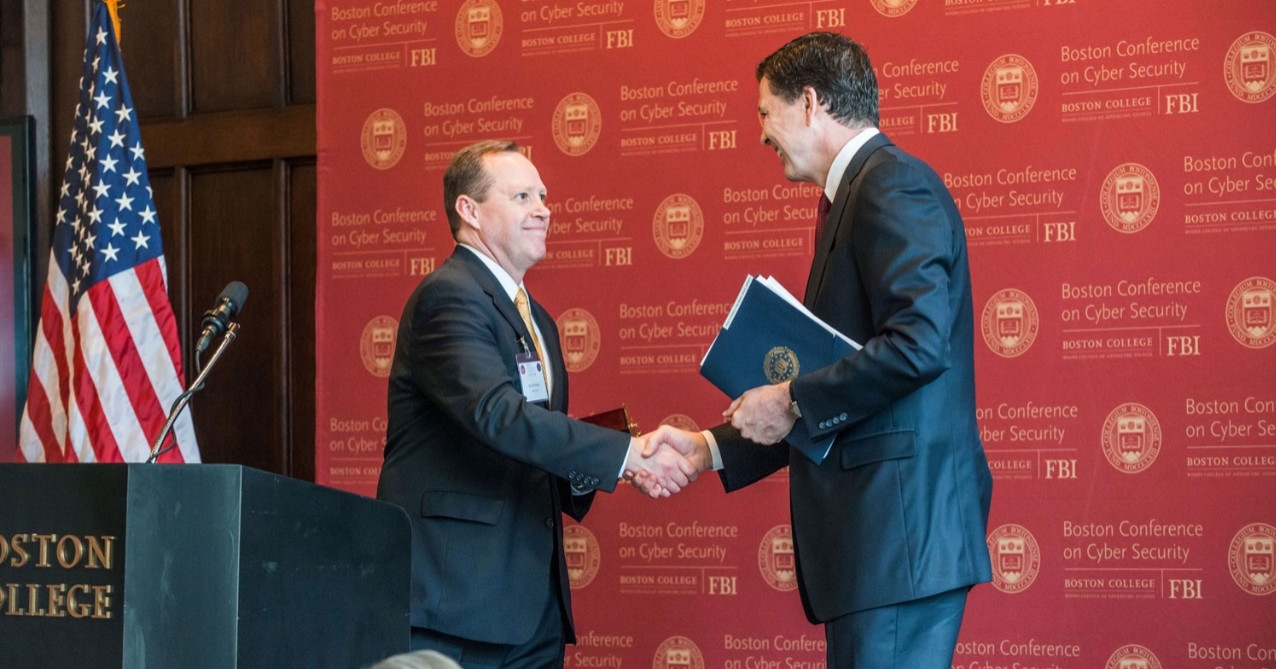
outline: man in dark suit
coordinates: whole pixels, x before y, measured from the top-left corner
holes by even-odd
[[[864,346],[860,351],[789,381],[750,390],[733,402],[724,414],[732,421],[679,444],[688,453],[713,462],[729,492],[789,466],[792,521],[801,598],[809,620],[825,623],[830,669],[949,669],[970,585],[992,579],[986,534],[992,479],[975,422],[972,295],[963,223],[950,195],[933,169],[893,145],[878,129],[878,86],[863,47],[838,34],[814,33],[796,39],[763,60],[757,68],[762,142],[776,151],[788,180],[812,183],[823,190],[813,260],[803,301],[813,313]],[[780,443],[800,417],[814,439],[837,435],[828,455],[819,463]]]
[[[389,381],[387,444],[376,496],[404,507],[412,528],[411,624],[413,649],[436,649],[467,667],[562,667],[565,643],[575,643],[562,538],[562,512],[581,520],[599,489],[612,492],[623,473],[644,472],[645,489],[655,497],[675,492],[697,473],[678,453],[665,448],[649,459],[640,459],[646,439],[672,430],[666,427],[640,438],[566,417],[568,382],[555,321],[525,292],[523,274],[545,255],[550,212],[545,205],[546,190],[535,167],[512,142],[488,141],[460,150],[444,174],[444,202],[457,247],[451,258],[419,284],[403,309]]]

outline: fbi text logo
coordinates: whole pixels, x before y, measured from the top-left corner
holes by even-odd
[[[1109,413],[1102,427],[1102,447],[1108,462],[1119,471],[1130,474],[1138,473],[1148,468],[1156,459],[1162,444],[1162,430],[1157,418],[1149,408],[1139,403],[1129,402],[1120,405]]]
[[[1039,91],[1038,76],[1030,62],[1016,54],[1006,54],[993,61],[985,71],[981,83],[981,94],[985,109],[992,118],[1003,123],[1014,123],[1025,117],[1032,109],[1037,99]]]
[[[561,314],[556,321],[559,331],[566,368],[570,372],[580,372],[591,366],[597,358],[601,343],[601,333],[597,322],[590,312],[580,308],[571,308]]]
[[[600,137],[602,121],[600,108],[592,97],[582,92],[576,92],[564,97],[558,104],[552,116],[552,131],[556,145],[565,154],[576,157],[586,154],[594,147]]]
[[[1276,67],[1273,62],[1276,58],[1276,38],[1266,32],[1255,31],[1242,35],[1233,42],[1224,59],[1224,77],[1227,85],[1232,94],[1241,101],[1249,103],[1257,103],[1265,101],[1276,94]]]
[[[360,338],[360,356],[365,369],[374,376],[383,378],[389,376],[395,348],[398,324],[397,320],[389,316],[382,315],[374,318],[365,325]]]
[[[1118,166],[1108,174],[1101,188],[1100,200],[1103,217],[1110,227],[1119,232],[1130,234],[1139,232],[1150,224],[1156,215],[1161,199],[1161,194],[1157,180],[1150,170],[1136,163],[1125,163]]]
[[[406,126],[401,116],[394,109],[382,108],[375,111],[367,117],[361,131],[361,147],[364,158],[374,168],[384,170],[394,166],[405,152],[407,140]]]
[[[1252,523],[1242,528],[1231,540],[1228,553],[1229,570],[1234,581],[1242,590],[1254,595],[1268,595],[1276,590],[1276,527],[1265,523]]]
[[[503,30],[503,17],[499,5],[493,0],[467,0],[461,7],[456,16],[454,30],[457,43],[463,52],[472,57],[476,58],[485,56],[493,51],[499,43]]]
[[[1017,357],[1026,351],[1036,339],[1039,329],[1039,316],[1033,300],[1024,292],[1014,288],[1007,288],[995,294],[986,302],[981,317],[981,328],[985,342],[994,353],[1003,357]]]
[[[987,544],[993,564],[993,585],[999,590],[1008,594],[1017,594],[1029,588],[1037,577],[1041,566],[1041,555],[1039,546],[1033,534],[1023,526],[1015,524],[1004,524],[993,530],[987,537]]]
[[[657,246],[664,255],[673,259],[682,259],[688,257],[698,246],[704,234],[704,216],[699,205],[691,196],[684,194],[674,194],[665,198],[656,209],[652,222],[654,239]]]
[[[653,9],[655,19],[659,28],[666,36],[677,39],[685,37],[693,33],[701,23],[705,10],[706,0],[655,0]]]
[[[601,550],[595,535],[587,528],[579,524],[564,525],[563,534],[563,544],[569,579],[570,588],[574,590],[585,588],[592,583],[599,571],[601,560]]]
[[[1276,283],[1267,277],[1255,276],[1246,279],[1233,288],[1226,305],[1226,317],[1229,331],[1235,340],[1246,347],[1257,349],[1270,346],[1276,339]]]

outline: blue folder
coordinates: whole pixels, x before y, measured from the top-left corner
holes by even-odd
[[[792,379],[803,373],[820,369],[857,350],[859,346],[810,313],[774,280],[748,276],[728,318],[710,346],[701,364],[700,374],[731,398],[736,398],[751,388]],[[784,441],[816,463],[822,462],[832,445],[835,434],[813,441],[804,418],[799,418]]]

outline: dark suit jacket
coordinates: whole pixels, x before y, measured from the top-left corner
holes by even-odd
[[[725,466],[721,476],[728,492],[790,465],[791,509],[801,595],[809,620],[818,623],[861,610],[920,598],[991,579],[986,533],[992,482],[975,421],[972,296],[963,223],[948,191],[934,171],[878,134],[855,154],[839,187],[813,261],[804,302],[817,315],[865,347],[828,367],[798,377],[791,385],[813,438],[837,434],[832,450],[820,467],[783,445],[767,447],[747,442],[728,424],[714,428]]]
[[[568,384],[555,322],[535,301],[531,308],[553,369],[553,386],[548,408],[528,403],[522,394],[514,357],[532,343],[516,308],[493,275],[471,251],[458,247],[451,258],[419,284],[403,309],[389,381],[387,442],[377,497],[403,506],[411,519],[412,549],[411,624],[471,640],[512,645],[529,640],[549,597],[558,597],[565,615],[567,641],[574,642],[568,581],[562,545],[562,512],[581,519],[592,501],[592,494],[573,495],[568,482],[613,491],[630,442],[627,434],[568,419],[566,415]]]

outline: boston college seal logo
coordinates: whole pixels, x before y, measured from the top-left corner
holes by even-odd
[[[654,17],[659,28],[666,36],[677,39],[688,36],[696,30],[703,18],[706,0],[654,0]]]
[[[571,590],[586,588],[598,574],[601,560],[601,551],[596,538],[590,530],[579,524],[564,525],[563,534],[563,544]]]
[[[1158,210],[1161,198],[1159,186],[1155,177],[1146,167],[1135,163],[1125,163],[1110,171],[1101,188],[1101,208],[1104,218],[1113,229],[1123,233],[1135,233],[1147,227],[1153,220]]]
[[[561,339],[565,365],[569,372],[580,372],[592,365],[598,356],[601,340],[600,329],[597,322],[590,312],[579,308],[572,308],[562,313],[556,321]]]
[[[702,653],[695,643],[685,636],[673,636],[668,638],[657,647],[652,664],[652,669],[704,669],[704,661]]]
[[[552,118],[552,129],[555,143],[563,153],[575,157],[588,153],[596,144],[600,135],[602,122],[600,109],[594,99],[585,93],[577,92],[564,97],[557,105]]]
[[[773,527],[762,538],[758,547],[758,566],[763,579],[774,589],[780,591],[789,591],[797,589],[795,552],[791,526],[785,524]]]
[[[1229,570],[1234,581],[1243,590],[1254,595],[1269,595],[1276,590],[1276,527],[1265,523],[1253,523],[1242,528],[1231,540],[1228,553]]]
[[[361,147],[364,158],[373,167],[384,170],[394,166],[401,158],[406,148],[407,136],[404,121],[398,113],[388,108],[381,108],[369,115],[364,124],[361,133]]]
[[[371,374],[377,377],[389,377],[395,347],[398,322],[392,317],[383,315],[374,318],[368,322],[362,332],[360,339],[360,357],[366,370]]]
[[[1129,644],[1119,648],[1110,656],[1105,665],[1105,669],[1163,669],[1159,659],[1146,647],[1136,644]]]
[[[1030,62],[1016,54],[1006,54],[993,61],[986,70],[981,81],[981,93],[985,108],[991,117],[1003,123],[1011,123],[1019,121],[1029,113],[1035,104],[1039,91],[1038,77]]]
[[[696,421],[686,414],[676,413],[668,416],[659,424],[664,425],[668,425],[675,428],[688,431],[698,432],[700,429]]]
[[[1017,289],[1009,288],[994,294],[986,303],[981,316],[981,328],[985,342],[994,353],[1006,358],[1019,356],[1031,346],[1037,335],[1039,328],[1039,316],[1034,303],[1027,294]]]
[[[889,18],[894,18],[907,13],[917,4],[918,0],[871,0],[871,4],[878,13]]]
[[[696,201],[687,194],[674,194],[665,198],[657,208],[653,220],[653,236],[659,250],[670,259],[681,259],[687,257],[697,248],[703,236],[704,228],[704,217],[701,209]]]
[[[490,53],[499,43],[503,30],[503,20],[500,6],[493,0],[467,0],[458,11],[455,22],[455,37],[458,45],[464,53],[472,57],[483,57]]]
[[[1108,461],[1116,469],[1124,473],[1137,473],[1146,469],[1155,461],[1162,443],[1162,431],[1156,416],[1144,405],[1131,402],[1116,407],[1107,417],[1102,428],[1102,446]]]
[[[1226,307],[1226,317],[1229,331],[1235,340],[1247,347],[1257,349],[1270,346],[1276,339],[1276,283],[1266,277],[1256,276],[1244,280],[1235,287],[1229,296]]]
[[[1224,78],[1229,89],[1234,96],[1244,102],[1251,103],[1259,103],[1271,98],[1276,92],[1276,38],[1266,32],[1254,31],[1241,36],[1233,42],[1224,59]]]
[[[1017,594],[1027,589],[1035,581],[1041,565],[1041,556],[1039,546],[1031,532],[1022,526],[1015,524],[1005,524],[992,531],[987,538],[987,544],[993,563],[993,584],[998,590],[1010,594]]]

